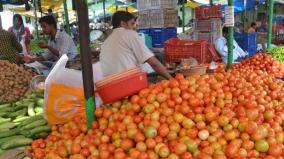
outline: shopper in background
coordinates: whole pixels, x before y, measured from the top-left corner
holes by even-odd
[[[46,16],[41,18],[40,18],[39,22],[42,28],[44,34],[48,35],[49,37],[48,43],[42,42],[38,44],[40,48],[44,48],[45,49],[44,53],[40,56],[39,57],[25,56],[24,59],[25,62],[29,63],[37,61],[45,61],[41,63],[45,65],[51,69],[53,65],[62,55],[67,54],[68,58],[72,60],[73,59],[74,59],[77,54],[77,49],[75,45],[73,40],[66,32],[57,30],[57,25],[55,19],[51,16]]]
[[[229,32],[228,27],[224,27],[222,31],[223,35],[224,36],[220,37],[216,40],[215,45],[216,49],[220,55],[224,63],[227,63],[228,61],[228,46]],[[241,49],[235,40],[233,42],[233,62],[235,62],[239,61],[243,58],[245,58],[248,54]]]
[[[55,12],[54,14],[52,9],[48,9],[47,11],[47,15],[49,15],[53,16],[56,22],[57,22],[58,16]]]
[[[23,52],[22,51],[22,47],[20,43],[18,41],[15,35],[13,35],[13,33],[6,31],[1,28],[0,29],[0,60],[7,60],[11,62],[12,63],[19,63],[21,62],[21,58],[19,53]]]
[[[255,22],[252,22],[250,28],[248,29],[248,33],[252,33],[257,31],[256,30],[257,26]]]
[[[125,71],[132,68],[136,66],[138,67],[142,64],[147,62],[155,71],[166,79],[170,79],[171,75],[167,71],[165,67],[157,60],[152,52],[147,48],[145,44],[136,31],[134,31],[135,23],[135,16],[128,12],[122,11],[118,11],[113,15],[112,20],[112,24],[114,29],[111,35],[106,39],[101,48],[100,58],[100,62],[102,70],[104,76],[108,76],[117,73]]]
[[[13,17],[13,26],[8,29],[9,32],[13,33],[16,37],[17,41],[22,44],[23,52],[24,54],[28,54],[30,50],[29,47],[30,42],[31,38],[31,34],[29,28],[24,26],[23,20],[21,16],[22,15],[16,14]]]

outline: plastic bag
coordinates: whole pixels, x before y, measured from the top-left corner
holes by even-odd
[[[85,111],[85,107],[83,86],[82,73],[81,71],[65,68],[68,59],[67,55],[63,55],[58,61],[47,77],[45,83],[44,106],[45,117],[49,124],[59,124],[64,123],[71,120],[77,116],[85,116],[86,112]],[[95,63],[97,64],[93,64],[93,70],[94,82],[101,79],[103,77],[102,72],[100,68],[100,63]],[[102,102],[96,96],[96,105],[100,105]]]

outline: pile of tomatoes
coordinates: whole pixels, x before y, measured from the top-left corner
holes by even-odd
[[[106,159],[173,159],[234,159],[283,159],[284,153],[284,82],[271,76],[266,72],[243,69],[241,70],[233,70],[226,73],[215,73],[211,75],[195,76],[185,78],[182,74],[177,74],[175,79],[165,80],[141,90],[138,94],[128,98],[97,109],[95,113],[97,120],[92,123],[92,129],[88,130],[84,119],[77,118],[63,125],[52,126],[52,133],[45,139],[35,140],[28,149],[35,159]]]
[[[247,59],[243,61],[239,64],[234,65],[233,68],[237,69],[241,68],[245,68],[255,70],[260,70],[268,72],[271,75],[278,77],[284,77],[284,64],[274,59],[273,59],[272,55],[263,53],[259,53],[254,56]]]

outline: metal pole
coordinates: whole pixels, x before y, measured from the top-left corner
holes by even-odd
[[[65,18],[66,32],[70,35],[71,32],[70,32],[69,17],[67,5],[67,1],[65,0],[63,0],[64,8],[65,15],[64,13]]]
[[[184,34],[185,31],[185,4],[186,0],[183,0],[182,7],[182,28]]]
[[[79,32],[80,50],[81,60],[82,65],[83,83],[84,87],[85,103],[86,108],[87,124],[89,129],[92,128],[92,121],[96,119],[95,114],[94,116],[95,108],[94,88],[93,77],[93,73],[92,66],[90,49],[89,45],[90,41],[89,31],[89,27],[88,23],[89,23],[88,13],[87,0],[76,0],[78,5],[77,6]]]
[[[234,27],[229,27],[229,32],[228,47],[228,60],[227,67],[228,69],[231,68],[233,61],[233,48],[234,32]],[[228,0],[228,5],[230,6],[234,6],[234,0]]]
[[[39,35],[38,24],[37,9],[37,0],[35,0],[33,1],[34,5],[34,9],[35,21],[36,37],[38,39],[39,39]]]
[[[267,48],[270,48],[271,47],[272,39],[272,33],[273,17],[273,12],[274,4],[274,0],[269,0],[269,12],[268,16],[269,14],[268,25],[268,33],[267,37],[268,35],[267,40],[268,38],[267,43]]]
[[[103,0],[103,9],[104,19],[105,21],[106,15],[106,10],[105,12],[106,7],[105,4],[105,0]]]

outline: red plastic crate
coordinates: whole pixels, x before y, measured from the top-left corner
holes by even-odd
[[[208,58],[208,62],[214,61],[217,62],[221,62],[222,61],[221,57],[218,53],[216,49],[214,44],[208,44],[208,56],[209,54]]]
[[[201,6],[196,8],[196,18],[202,20],[204,20],[212,18],[221,18],[222,16],[222,10],[221,5],[216,5],[218,6]]]
[[[102,99],[104,103],[110,103],[121,99],[122,98],[132,95],[138,92],[142,89],[146,88],[148,86],[147,75],[145,72],[137,72],[139,73],[132,74],[112,81],[103,85],[97,87],[97,92],[100,96]]]
[[[191,57],[196,59],[199,63],[204,63],[206,62],[207,46],[207,42],[203,40],[199,41],[183,40],[181,40],[174,38],[169,40],[165,43],[165,58],[167,63],[172,63],[181,62],[181,59],[187,58]]]

